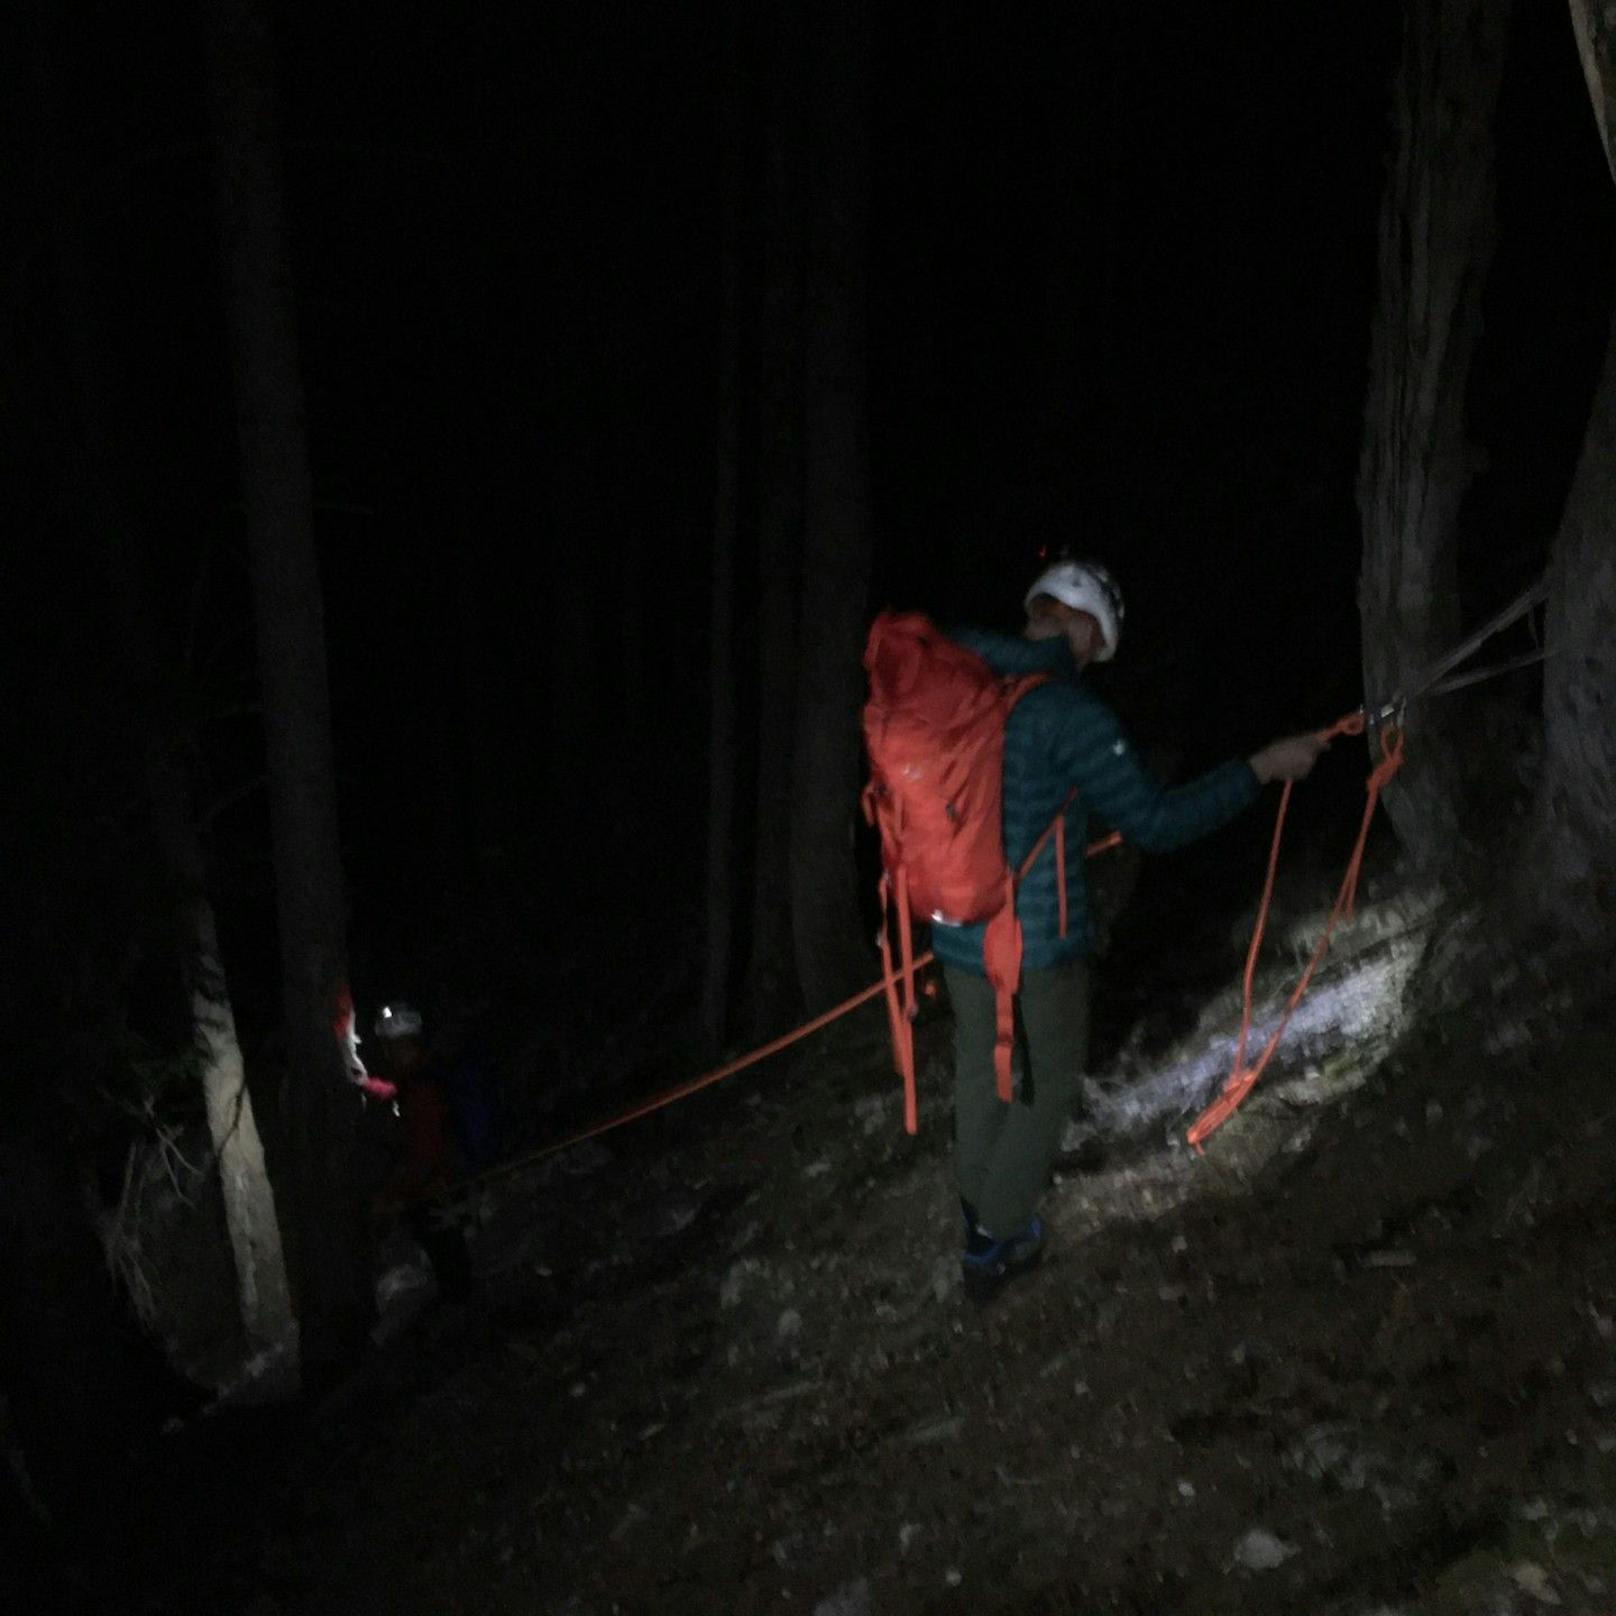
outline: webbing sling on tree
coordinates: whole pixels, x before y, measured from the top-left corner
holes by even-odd
[[[1539,651],[1490,668],[1456,676],[1453,671],[1489,640],[1519,620],[1547,597],[1547,577],[1538,579],[1468,637],[1421,671],[1411,684],[1385,702],[1356,710],[1321,733],[1324,739],[1361,734],[1371,727],[1378,738],[1381,755],[1368,777],[1362,820],[1341,886],[1315,949],[1291,994],[1279,1022],[1257,1060],[1247,1067],[1245,1057],[1252,1023],[1255,968],[1267,922],[1292,782],[1286,781],[1277,814],[1263,890],[1243,973],[1242,1018],[1230,1073],[1218,1098],[1201,1113],[1186,1135],[1195,1150],[1235,1112],[1267,1067],[1328,948],[1339,919],[1352,918],[1370,824],[1382,791],[1404,763],[1403,712],[1412,700],[1458,690],[1542,660]]]

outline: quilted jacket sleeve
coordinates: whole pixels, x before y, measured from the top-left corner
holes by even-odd
[[[1173,851],[1223,826],[1256,798],[1261,787],[1245,761],[1230,761],[1177,788],[1165,788],[1140,760],[1112,710],[1079,688],[1053,685],[1025,699],[1038,701],[1047,731],[1050,759],[1057,772],[1076,786],[1089,811],[1121,832],[1125,839],[1147,852]]]

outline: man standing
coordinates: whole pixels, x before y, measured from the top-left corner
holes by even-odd
[[[408,1004],[396,1003],[383,1007],[375,1023],[385,1074],[395,1088],[401,1135],[400,1165],[376,1204],[380,1213],[400,1212],[414,1239],[428,1257],[442,1298],[452,1301],[465,1300],[474,1290],[473,1272],[465,1234],[447,1203],[449,1191],[465,1167],[482,1165],[462,1123],[449,1070],[427,1052],[421,1013]]]
[[[1255,799],[1264,782],[1305,778],[1327,743],[1311,733],[1274,742],[1245,761],[1231,760],[1181,787],[1165,789],[1138,760],[1113,712],[1080,682],[1083,668],[1115,656],[1123,622],[1122,594],[1103,566],[1064,560],[1044,571],[1024,597],[1028,621],[1021,637],[974,630],[953,636],[1003,676],[1048,675],[1014,705],[1006,727],[1003,770],[1003,829],[1007,863],[1015,870],[1076,788],[1065,814],[1066,845],[1083,848],[1092,811],[1145,852],[1169,852],[1221,827]],[[955,1017],[956,1171],[964,1225],[962,1275],[968,1292],[985,1299],[1041,1257],[1046,1231],[1036,1212],[1088,1052],[1089,954],[1094,947],[1083,858],[1066,860],[1066,934],[1061,936],[1054,856],[1046,852],[1033,864],[1017,894],[1024,953],[1015,1019],[1022,1052],[1018,1087],[1009,1104],[998,1099],[994,1078],[995,996],[983,967],[983,925],[934,925],[933,938]]]

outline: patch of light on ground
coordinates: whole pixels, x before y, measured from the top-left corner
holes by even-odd
[[[1370,913],[1344,935],[1335,957],[1321,970],[1291,1020],[1264,1081],[1295,1080],[1301,1066],[1327,1060],[1340,1093],[1364,1081],[1405,1028],[1405,991],[1424,947],[1426,932],[1405,922],[1394,928]],[[1147,1062],[1125,1053],[1115,1068],[1085,1082],[1086,1096],[1093,1122],[1102,1134],[1134,1137],[1157,1125],[1192,1118],[1221,1088],[1231,1069],[1239,1028],[1239,999],[1223,994],[1212,1016],[1203,1015],[1201,1029]],[[1248,1045],[1248,1061],[1262,1050],[1278,1025],[1297,972],[1269,970],[1262,982]],[[1358,1082],[1341,1082],[1350,1071]]]
[[[1428,915],[1411,918],[1405,907],[1391,914],[1368,912],[1346,932],[1294,1015],[1270,1066],[1239,1112],[1207,1142],[1204,1158],[1189,1150],[1183,1137],[1188,1124],[1221,1089],[1229,1073],[1239,1031],[1239,985],[1206,1006],[1197,1030],[1149,1060],[1127,1051],[1112,1068],[1085,1082],[1090,1120],[1074,1129],[1066,1144],[1073,1149],[1092,1133],[1116,1143],[1165,1134],[1168,1150],[1148,1150],[1102,1170],[1067,1177],[1058,1184],[1059,1221],[1074,1233],[1125,1220],[1157,1218],[1204,1192],[1232,1188],[1279,1151],[1304,1149],[1336,1100],[1365,1084],[1404,1032],[1409,1018],[1408,987],[1426,945]],[[1292,961],[1272,967],[1262,975],[1247,1053],[1253,1059],[1277,1026],[1301,966]],[[1296,928],[1298,936],[1316,937],[1317,929]]]

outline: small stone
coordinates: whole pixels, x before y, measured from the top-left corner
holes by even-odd
[[[788,1309],[781,1314],[777,1324],[777,1338],[782,1341],[789,1341],[797,1338],[802,1334],[803,1322],[800,1312],[794,1309]]]
[[[1517,1587],[1539,1602],[1552,1606],[1559,1606],[1562,1601],[1549,1582],[1548,1576],[1543,1567],[1530,1562],[1520,1562],[1510,1568],[1508,1574]]]
[[[945,1573],[944,1581],[950,1587],[959,1587],[963,1580],[962,1574],[958,1569],[950,1567]]]
[[[611,1530],[610,1537],[613,1542],[620,1542],[638,1525],[648,1518],[647,1511],[639,1504],[631,1502],[623,1516]]]
[[[1234,1563],[1253,1571],[1266,1571],[1276,1569],[1298,1552],[1294,1546],[1285,1542],[1264,1527],[1254,1527],[1246,1532],[1236,1543],[1233,1550]]]
[[[922,1532],[922,1527],[917,1523],[904,1523],[899,1527],[898,1538],[899,1549],[901,1554],[907,1554]]]
[[[766,1265],[756,1258],[741,1258],[731,1265],[725,1276],[720,1289],[720,1304],[723,1309],[731,1309],[739,1304],[750,1280],[766,1273]]]
[[[1363,1259],[1364,1266],[1374,1268],[1389,1268],[1413,1266],[1416,1260],[1413,1252],[1402,1249],[1383,1249],[1367,1253]]]
[[[1196,1496],[1196,1489],[1193,1483],[1187,1479],[1182,1478],[1177,1481],[1177,1491],[1180,1497],[1186,1500],[1193,1500]]]

